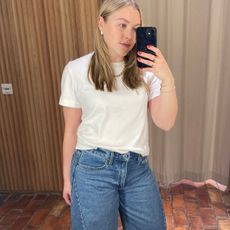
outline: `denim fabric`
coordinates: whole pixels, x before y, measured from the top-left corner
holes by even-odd
[[[71,182],[72,186],[71,197],[71,221],[73,230],[117,230],[118,226],[118,212],[120,214],[124,230],[166,230],[166,225],[165,218],[159,191],[153,173],[149,167],[148,162],[148,158],[132,152],[121,154],[103,149],[98,148],[87,150],[77,150],[74,152],[71,164]]]

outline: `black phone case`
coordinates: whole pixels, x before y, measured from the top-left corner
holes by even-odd
[[[155,54],[154,52],[148,49],[147,50],[147,45],[152,45],[156,47],[157,45],[157,31],[156,27],[138,27],[136,31],[136,47],[137,51],[141,51],[146,53]],[[149,66],[138,61],[137,62],[137,66],[140,68],[144,68],[149,67]],[[138,58],[138,55],[137,56]]]

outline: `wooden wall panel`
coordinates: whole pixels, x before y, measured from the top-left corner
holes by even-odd
[[[63,121],[61,109],[58,105],[61,76],[64,65],[70,60],[76,58],[93,50],[93,41],[98,5],[102,1],[89,0],[85,1],[79,0],[7,0],[0,0],[0,83],[13,83],[14,95],[0,95],[0,190],[35,191],[60,191],[62,187],[62,151]]]

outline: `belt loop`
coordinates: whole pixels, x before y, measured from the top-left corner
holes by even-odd
[[[114,156],[114,152],[110,152],[109,161],[109,165],[112,165],[113,163]]]
[[[129,160],[131,157],[130,153],[132,152],[128,152],[126,153],[125,153],[121,156],[123,156],[123,160],[124,158],[126,161],[130,161]]]

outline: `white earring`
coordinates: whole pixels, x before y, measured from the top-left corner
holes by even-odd
[[[103,31],[101,29],[100,31],[101,35],[103,35]]]

